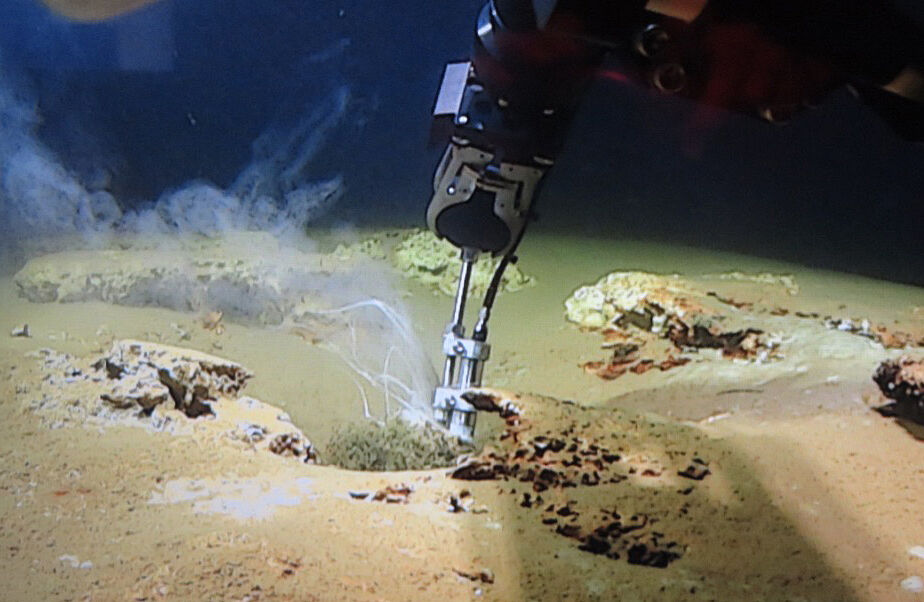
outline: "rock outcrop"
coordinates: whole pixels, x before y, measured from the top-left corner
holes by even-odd
[[[396,245],[392,253],[392,263],[404,276],[434,288],[450,296],[455,295],[460,267],[459,249],[447,241],[439,239],[428,230],[414,230]],[[500,259],[482,256],[476,264],[472,274],[470,285],[470,294],[476,297],[485,294]],[[524,273],[515,265],[508,265],[502,278],[500,290],[506,292],[514,292],[535,284],[535,278]]]
[[[565,303],[567,319],[588,330],[600,331],[604,338],[603,348],[610,351],[611,356],[603,361],[591,361],[583,365],[584,370],[609,381],[629,372],[641,374],[655,368],[663,371],[689,363],[689,357],[674,357],[674,353],[694,352],[701,349],[715,349],[723,358],[758,361],[766,361],[774,356],[778,343],[775,337],[749,326],[747,313],[752,305],[724,297],[713,291],[702,290],[676,275],[661,275],[642,272],[613,272],[594,284],[579,288]],[[659,352],[651,350],[659,340],[667,341],[673,348]],[[661,361],[643,356],[642,352],[661,356]]]
[[[102,302],[117,305],[140,307],[159,307],[183,311],[222,311],[226,318],[268,324],[280,324],[306,296],[323,298],[322,292],[331,288],[331,269],[348,261],[333,256],[280,248],[277,242],[255,234],[241,235],[222,242],[173,241],[171,247],[147,249],[143,243],[132,243],[131,248],[57,253],[33,258],[13,277],[20,296],[35,303]]]
[[[287,414],[278,408],[240,394],[252,374],[239,363],[193,350],[134,340],[115,341],[109,352],[100,357],[81,359],[46,348],[30,355],[40,359],[45,375],[37,391],[24,388],[18,392],[23,398],[25,407],[39,416],[42,424],[52,429],[77,426],[132,426],[179,435],[188,435],[254,449],[313,463],[317,458],[315,448],[301,430],[292,424]]]
[[[924,424],[924,359],[915,359],[909,356],[905,356],[895,360],[884,361],[876,370],[873,379],[886,397],[894,401],[891,407],[887,406],[887,413],[912,420],[920,424]]]
[[[125,340],[116,342],[106,357],[100,359],[94,366],[105,371],[110,380],[114,381],[112,390],[101,395],[102,399],[118,408],[127,408],[137,404],[144,412],[149,412],[158,405],[172,399],[175,408],[190,417],[213,413],[209,403],[224,397],[236,397],[252,375],[242,366],[236,363],[196,351],[140,341]]]

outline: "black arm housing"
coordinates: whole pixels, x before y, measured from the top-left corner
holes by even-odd
[[[470,106],[482,115],[471,121],[484,125],[481,135],[499,137],[494,148],[508,149],[517,160],[536,154],[552,159],[560,147],[575,107],[607,52],[618,55],[624,77],[692,100],[758,116],[770,121],[784,121],[843,84],[850,84],[892,123],[900,128],[903,122],[914,131],[914,116],[924,113],[924,88],[896,100],[888,87],[904,70],[924,74],[924,30],[886,0],[700,0],[702,8],[691,21],[675,17],[671,4],[690,4],[690,0],[489,0],[478,15],[472,60],[481,95]],[[885,97],[869,90],[883,87]]]

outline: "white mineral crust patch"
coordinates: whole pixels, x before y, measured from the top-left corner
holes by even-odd
[[[580,287],[565,303],[567,320],[588,328],[601,328],[627,314],[637,314],[641,316],[652,313],[652,305],[671,315],[683,316],[690,306],[690,299],[696,299],[696,309],[704,310],[701,304],[706,296],[676,275],[661,275],[642,272],[613,272],[592,285]]]
[[[924,592],[924,580],[921,576],[911,576],[901,581],[900,586],[906,591],[913,593],[920,593]]]
[[[297,458],[305,462],[314,462],[314,448],[302,431],[292,424],[287,414],[276,407],[240,393],[252,373],[238,363],[193,350],[134,340],[116,341],[109,352],[101,357],[79,359],[47,348],[31,355],[39,359],[45,374],[39,391],[22,392],[25,407],[40,417],[44,425],[50,428],[72,426],[129,426],[193,437],[210,442]]]
[[[282,248],[276,240],[258,233],[240,233],[223,241],[198,242],[182,239],[166,246],[146,248],[144,242],[132,243],[129,249],[84,250],[49,254],[31,259],[14,277],[20,296],[35,303],[102,302],[133,307],[159,307],[184,311],[219,310],[230,318],[277,324],[284,320],[305,295],[314,296],[322,294],[331,274],[330,268],[351,263],[333,256]],[[240,247],[251,251],[245,256],[240,255]]]
[[[81,561],[77,556],[69,554],[59,556],[58,560],[62,563],[72,568],[86,570],[93,568],[93,564],[90,560]]]
[[[166,482],[159,490],[153,491],[147,503],[156,505],[163,504],[179,504],[192,502],[192,510],[195,514],[224,515],[240,520],[256,519],[258,520],[270,518],[279,508],[297,506],[303,502],[317,497],[311,490],[312,480],[307,477],[298,477],[282,483],[255,479],[177,479]]]

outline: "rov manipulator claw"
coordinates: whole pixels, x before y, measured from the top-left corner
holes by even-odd
[[[476,420],[476,408],[462,397],[465,392],[480,386],[485,362],[490,358],[490,346],[487,342],[490,315],[507,266],[516,261],[515,251],[523,235],[535,189],[543,174],[542,168],[528,166],[497,165],[489,152],[459,146],[457,141],[452,141],[434,180],[434,195],[428,210],[428,223],[432,231],[460,248],[461,264],[452,317],[444,332],[442,348],[445,360],[441,383],[435,390],[433,404],[435,418],[454,435],[467,442],[473,438]],[[501,256],[490,282],[470,337],[466,336],[464,317],[474,266],[483,252]]]
[[[449,146],[434,181],[434,196],[428,209],[428,223],[432,231],[460,248],[461,264],[451,320],[444,331],[442,348],[445,359],[441,382],[434,392],[433,407],[436,420],[464,442],[473,439],[477,415],[475,407],[462,397],[468,390],[480,387],[485,363],[491,355],[488,342],[488,321],[507,266],[516,261],[515,251],[523,235],[535,189],[545,170],[536,166],[517,166],[495,163],[491,154],[486,151],[461,147],[455,139]],[[470,337],[466,336],[465,311],[474,267],[482,253],[490,253],[500,258],[486,292]]]
[[[472,146],[466,141],[454,138],[449,145],[434,178],[434,195],[428,208],[427,221],[431,230],[460,249],[461,264],[452,317],[444,332],[442,348],[445,360],[441,383],[435,390],[433,404],[435,419],[454,435],[465,441],[473,439],[476,420],[476,408],[463,398],[464,393],[480,386],[485,362],[490,358],[490,346],[487,342],[488,321],[507,266],[516,261],[515,251],[523,235],[537,186],[547,166],[513,164],[501,161],[490,151]],[[483,252],[501,257],[488,287],[470,338],[466,336],[464,317],[474,266]]]
[[[462,397],[470,389],[480,387],[485,362],[489,359],[488,321],[507,266],[516,261],[515,253],[531,215],[531,208],[542,178],[550,167],[562,128],[563,116],[551,109],[541,110],[534,115],[515,110],[508,102],[491,94],[477,77],[470,62],[447,65],[434,110],[435,130],[448,129],[449,142],[434,175],[433,192],[426,216],[429,229],[458,248],[462,259],[452,317],[443,335],[444,368],[440,385],[435,390],[433,404],[435,418],[454,435],[466,440],[473,438],[476,420],[476,408]],[[463,321],[474,266],[482,253],[500,258],[486,293],[471,335],[467,336]]]

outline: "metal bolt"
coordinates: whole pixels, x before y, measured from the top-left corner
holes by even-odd
[[[450,195],[454,195],[456,193],[456,189],[455,186],[450,185],[447,189],[447,193]]]
[[[641,31],[636,37],[634,47],[639,54],[647,58],[653,58],[661,53],[670,41],[669,34],[657,25],[650,24]]]
[[[671,94],[679,92],[685,87],[687,78],[685,70],[682,65],[675,63],[663,63],[655,68],[651,76],[651,80],[654,86],[659,90],[665,93]]]
[[[767,106],[760,109],[758,113],[763,119],[771,123],[778,124],[785,124],[793,118],[799,107],[788,105],[783,105],[781,106]]]
[[[464,125],[468,123],[469,122],[469,118],[468,116],[463,114],[458,116],[457,121],[459,124]]]

